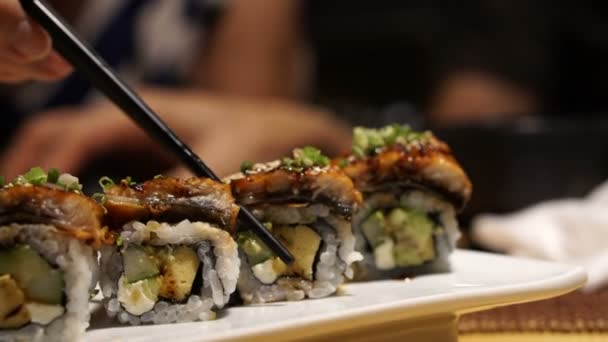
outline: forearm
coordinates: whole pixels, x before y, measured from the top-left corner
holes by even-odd
[[[295,94],[294,87],[298,77],[298,58],[302,49],[299,31],[299,18],[300,2],[295,0],[233,0],[228,6],[215,34],[207,47],[208,51],[200,61],[197,74],[197,81],[211,90],[228,94],[261,97],[290,97]]]

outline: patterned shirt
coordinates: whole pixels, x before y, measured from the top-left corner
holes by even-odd
[[[87,1],[81,14],[73,26],[76,32],[105,59],[107,63],[120,73],[127,82],[133,85],[143,83],[167,86],[183,85],[188,82],[187,74],[204,45],[203,25],[208,12],[219,5],[219,1],[204,0],[104,0],[102,1]],[[89,83],[74,73],[62,81],[51,83],[33,83],[19,87],[3,85],[0,89],[0,106],[3,122],[0,132],[4,136],[11,133],[19,122],[30,114],[60,106],[84,103],[100,96]]]

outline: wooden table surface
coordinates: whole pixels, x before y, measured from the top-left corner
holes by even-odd
[[[557,342],[564,341],[608,341],[608,288],[594,293],[585,293],[578,291],[556,298],[535,302],[509,306],[463,315],[459,321],[459,342],[514,342],[525,341],[536,342],[553,341]]]

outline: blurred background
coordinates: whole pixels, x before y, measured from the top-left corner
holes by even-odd
[[[547,1],[440,1],[311,1],[308,13],[311,48],[314,52],[314,75],[312,99],[336,108],[336,112],[357,124],[377,125],[405,119],[415,126],[430,128],[448,142],[474,183],[474,195],[465,215],[465,219],[475,213],[512,211],[546,199],[585,195],[608,175],[606,134],[608,130],[606,117],[608,69],[605,61],[608,56],[608,12],[605,5],[587,1],[567,1],[558,3]]]
[[[293,105],[275,109],[284,112],[284,121],[312,120],[318,107],[340,121],[319,120],[301,134],[320,138],[278,137],[231,159],[220,156],[248,144],[233,137],[233,142],[200,151],[222,173],[238,169],[237,158],[259,160],[275,158],[298,143],[317,143],[333,155],[349,147],[326,138],[333,132],[343,138],[348,125],[379,126],[394,122],[408,123],[417,129],[431,129],[450,144],[475,184],[474,197],[463,217],[466,223],[476,212],[510,212],[545,199],[585,195],[607,176],[605,133],[608,129],[606,93],[608,88],[608,7],[594,1],[536,1],[526,2],[496,1],[363,1],[359,0],[305,1],[256,0],[252,1],[184,0],[167,3],[152,0],[108,1],[102,4],[86,1],[56,0],[51,2],[103,56],[136,87],[160,89],[149,100],[181,132],[180,125],[199,121],[202,136],[206,125],[216,130],[238,130],[237,125],[217,125],[217,121],[246,120],[244,113],[264,111],[266,101],[281,101]],[[4,112],[1,139],[4,149],[3,170],[8,177],[40,161],[40,154],[52,152],[29,145],[11,149],[11,145],[44,124],[29,124],[47,116],[54,118],[57,126],[78,131],[101,112],[115,111],[97,105],[101,96],[75,74],[60,82],[0,86],[0,105]],[[174,161],[158,152],[158,159],[142,154],[144,147],[116,154],[124,144],[118,142],[106,147],[74,152],[75,158],[42,159],[86,176],[96,170],[147,177],[150,169],[172,169]],[[70,138],[58,133],[35,142],[39,145],[75,145]],[[116,136],[130,132],[113,126],[106,129],[118,133],[101,136],[88,145],[104,145],[98,140],[119,141]],[[251,100],[239,108],[225,106],[233,99],[215,99],[218,95]],[[237,113],[233,119],[223,118],[223,112]],[[185,136],[196,147],[204,142]],[[173,103],[183,103],[185,115]],[[119,114],[105,114],[111,120]],[[206,120],[191,117],[214,117]]]
[[[268,160],[286,153],[295,145],[317,144],[333,155],[347,150],[351,125],[380,126],[394,122],[407,123],[417,129],[430,129],[449,144],[474,183],[473,199],[461,217],[465,231],[478,213],[510,213],[547,200],[565,198],[582,198],[608,178],[608,4],[595,1],[532,1],[482,0],[444,1],[278,0],[80,1],[60,0],[50,1],[98,51],[136,87],[168,123],[223,175],[237,169],[241,159]],[[7,84],[0,87],[0,107],[2,111],[0,171],[10,177],[35,165],[58,167],[78,174],[92,185],[100,175],[150,177],[162,170],[184,175],[173,160],[127,122],[76,74],[58,82]],[[464,246],[482,247],[465,237]]]

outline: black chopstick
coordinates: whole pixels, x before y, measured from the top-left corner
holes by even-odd
[[[23,9],[34,19],[47,30],[53,40],[53,47],[100,91],[104,94],[148,134],[156,141],[161,143],[167,148],[197,175],[207,177],[217,181],[221,181],[205,163],[176,135],[142,99],[121,80],[103,60],[78,37],[52,8],[42,0],[20,0]],[[250,223],[250,227],[271,250],[286,264],[291,264],[294,260],[291,254],[254,216],[249,210],[241,206],[239,217],[240,223]]]

